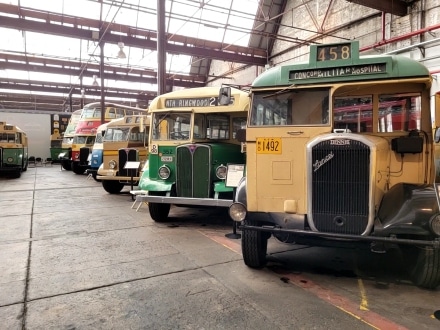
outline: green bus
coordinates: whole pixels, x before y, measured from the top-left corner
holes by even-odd
[[[0,173],[4,173],[18,179],[22,172],[27,170],[28,166],[28,139],[26,133],[18,127],[14,125],[8,124],[5,122],[0,122]]]
[[[246,175],[237,187],[235,199],[229,210],[232,219],[241,223],[243,260],[247,266],[257,268],[265,266],[268,240],[271,236],[286,243],[314,246],[342,246],[355,243],[366,244],[374,252],[383,253],[393,248],[399,248],[402,252],[409,276],[417,286],[433,289],[440,284],[440,215],[435,186],[434,145],[430,100],[432,78],[427,68],[418,62],[407,57],[387,55],[359,56],[359,43],[355,41],[346,43],[311,45],[308,62],[275,67],[266,71],[256,78],[251,87],[251,102],[247,126],[241,140],[246,146]],[[440,126],[440,112],[436,106],[436,128]],[[229,92],[226,87],[221,93],[226,96]]]
[[[233,188],[226,185],[226,171],[228,165],[244,163],[244,156],[241,143],[236,140],[236,132],[245,125],[249,108],[249,102],[248,93],[232,87],[230,102],[225,105],[220,105],[218,101],[219,87],[203,87],[182,90],[168,93],[156,97],[149,106],[149,110],[152,117],[149,138],[149,156],[143,171],[138,187],[148,193],[136,196],[138,201],[147,201],[151,218],[156,222],[165,221],[168,217],[171,205],[190,206],[229,207],[232,202]]]

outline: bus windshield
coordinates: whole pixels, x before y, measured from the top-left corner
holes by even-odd
[[[376,126],[378,132],[392,132],[401,131],[420,130],[421,106],[421,97],[420,93],[400,94],[379,94],[379,107],[378,120]],[[373,95],[359,95],[361,96],[340,97],[336,97],[334,101],[334,128],[358,133],[363,132],[373,132]]]
[[[93,145],[95,140],[95,136],[74,136],[73,140],[73,144],[78,144]]]
[[[187,112],[168,112],[166,113],[154,113],[152,121],[153,125],[153,140],[184,140],[189,139],[189,135],[191,130],[191,113]]]
[[[14,133],[0,133],[0,142],[15,143],[16,143],[16,137],[19,137]],[[18,138],[17,141],[17,143],[20,143],[22,142],[18,142]]]
[[[232,135],[231,137],[230,128],[231,117],[229,114],[215,113],[206,114],[202,113],[197,113],[193,114],[186,112],[169,112],[167,113],[153,113],[153,140],[159,141],[176,140],[191,140],[191,117],[194,116],[193,133],[192,139],[228,140],[235,137],[235,132],[239,129],[245,127],[246,117],[233,117],[232,122]]]
[[[259,93],[255,93],[253,96],[250,120],[250,126],[293,126],[316,125],[329,125],[329,89],[307,89],[305,90],[285,91],[278,93],[271,92]]]

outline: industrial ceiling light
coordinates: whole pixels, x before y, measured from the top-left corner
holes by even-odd
[[[123,42],[118,42],[119,51],[117,55],[117,58],[121,59],[125,59],[126,57],[126,55],[124,51],[123,52],[124,44]]]
[[[93,79],[92,86],[99,86],[99,84],[97,80],[97,75],[93,75]]]

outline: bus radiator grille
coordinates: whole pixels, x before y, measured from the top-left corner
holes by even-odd
[[[198,144],[190,144],[177,147],[176,154],[177,154],[176,167],[176,192],[178,197],[209,198],[210,196],[210,178],[211,150],[209,146]]]
[[[137,176],[139,175],[139,171],[135,169],[126,169],[124,168],[126,164],[127,161],[137,161],[138,159],[138,154],[136,149],[128,149],[122,148],[118,150],[118,160],[119,176]]]
[[[86,164],[88,163],[88,159],[90,151],[90,148],[88,147],[81,147],[80,149],[79,158],[80,164]]]
[[[359,141],[351,140],[349,144],[343,145],[331,144],[332,139],[318,143],[312,150],[312,181],[311,185],[312,193],[312,217],[314,225],[319,231],[333,233],[360,235],[365,231],[368,224],[369,213],[370,150],[368,146]]]

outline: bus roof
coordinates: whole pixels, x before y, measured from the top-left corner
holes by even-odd
[[[276,86],[302,85],[313,84],[333,84],[343,82],[411,78],[425,78],[430,79],[430,74],[427,68],[420,63],[410,58],[398,55],[381,55],[359,56],[359,46],[357,41],[349,43],[324,45],[312,45],[310,48],[310,54],[309,61],[300,63],[275,67],[264,72],[255,79],[252,85],[253,88]],[[341,47],[346,47],[348,55],[343,56],[347,58],[337,58]],[[337,59],[331,59],[325,56],[327,49],[331,49],[332,54]]]
[[[119,118],[114,119],[107,123],[108,127],[129,126],[139,125],[141,121],[141,119],[136,119],[141,117],[145,118],[145,122],[144,120],[145,125],[148,125],[152,116],[146,114],[144,115],[129,115]]]
[[[106,107],[125,108],[123,109],[142,111],[148,111],[148,109],[124,105],[110,102],[105,102],[104,105]],[[101,107],[101,103],[99,102],[93,102],[85,105],[84,104],[84,108],[99,108]]]
[[[220,87],[199,87],[197,88],[190,88],[167,93],[160,95],[153,99],[149,107],[150,111],[165,110],[169,111],[176,110],[191,110],[195,112],[206,112],[200,109],[212,109],[217,111],[220,109],[225,112],[230,111],[249,111],[249,93],[235,88],[231,88],[231,95],[233,98],[233,107],[229,106],[223,106],[218,104],[218,98],[220,90]]]
[[[20,132],[25,134],[25,132],[17,126],[12,124],[7,123],[2,121],[1,123],[0,121],[0,127],[2,131],[9,131],[16,132]]]

